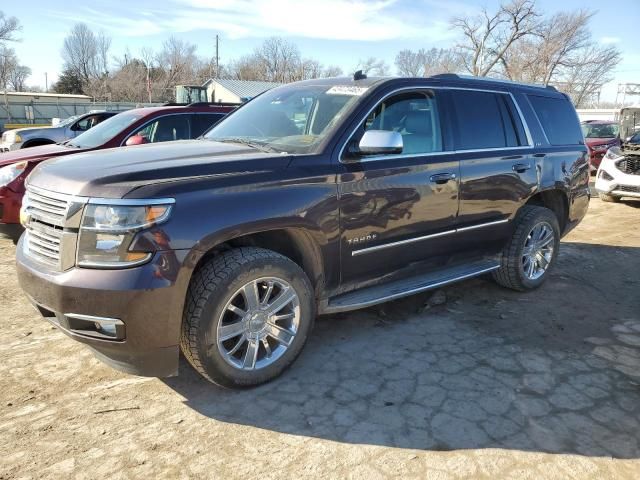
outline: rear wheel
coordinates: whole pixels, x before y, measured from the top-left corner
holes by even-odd
[[[284,371],[300,353],[312,328],[315,312],[312,290],[307,277],[299,266],[287,258],[275,252],[259,248],[239,248],[221,254],[210,261],[195,274],[190,286],[184,315],[181,345],[184,354],[193,367],[208,380],[227,387],[253,386],[271,380]]]
[[[556,261],[559,247],[560,231],[556,215],[550,210],[543,207],[526,205],[521,210],[515,220],[515,227],[513,235],[502,254],[501,267],[493,272],[493,278],[498,284],[511,289],[522,291],[538,288],[544,281],[550,269]]]
[[[619,202],[621,197],[601,192],[599,192],[598,195],[601,200],[605,202],[610,202],[615,203]]]

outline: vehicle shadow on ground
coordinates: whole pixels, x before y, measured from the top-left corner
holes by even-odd
[[[9,224],[0,224],[0,238],[7,238],[11,240],[16,245],[20,237],[24,230],[21,225]]]
[[[167,385],[185,397],[187,405],[211,419],[281,432],[343,442],[429,450],[496,448],[623,458],[640,458],[638,435],[640,421],[640,303],[638,299],[640,249],[565,242],[557,267],[546,284],[535,292],[520,294],[499,288],[489,278],[476,279],[446,288],[447,303],[423,309],[431,294],[419,295],[367,310],[319,318],[314,333],[300,358],[283,377],[255,389],[236,391],[221,389],[202,380],[183,359],[179,377],[165,380]],[[619,275],[606,277],[605,285],[597,285],[593,272],[614,262]]]

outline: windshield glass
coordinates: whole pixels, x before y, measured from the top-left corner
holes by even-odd
[[[618,136],[619,129],[617,124],[592,124],[586,123],[581,125],[583,132],[585,138],[613,138]]]
[[[69,125],[74,122],[79,118],[80,118],[80,115],[74,115],[76,116],[72,116],[60,121],[57,125],[54,126],[58,127],[61,127]]]
[[[341,86],[321,85],[301,85],[296,87],[278,88],[264,93],[223,120],[205,135],[205,138],[216,141],[247,144],[256,148],[269,151],[293,153],[318,153],[321,144],[333,128],[367,89],[350,85]]]
[[[68,142],[69,146],[80,148],[95,148],[105,143],[120,133],[126,128],[142,117],[143,113],[130,111],[121,113],[107,119]]]

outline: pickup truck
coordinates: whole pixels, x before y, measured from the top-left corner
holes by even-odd
[[[289,84],[260,94],[220,122],[201,139],[83,153],[42,163],[29,175],[21,219],[26,230],[17,247],[17,270],[21,286],[41,314],[75,340],[85,343],[103,360],[121,370],[140,375],[167,376],[178,374],[179,350],[204,378],[227,387],[253,386],[275,378],[294,362],[308,338],[316,316],[366,307],[488,273],[503,287],[525,292],[541,286],[556,262],[561,237],[577,225],[586,213],[590,199],[588,154],[575,110],[568,97],[552,88],[446,74],[425,78],[367,78],[359,72],[352,78],[318,79]]]
[[[53,126],[47,127],[32,127],[9,130],[2,134],[0,145],[0,152],[7,152],[32,147],[61,143],[79,135],[118,113],[111,111],[91,111],[83,114],[70,117]]]

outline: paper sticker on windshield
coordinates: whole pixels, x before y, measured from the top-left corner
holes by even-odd
[[[368,89],[368,87],[355,86],[345,85],[336,85],[327,90],[326,94],[333,95],[342,95],[359,96],[365,93]]]

